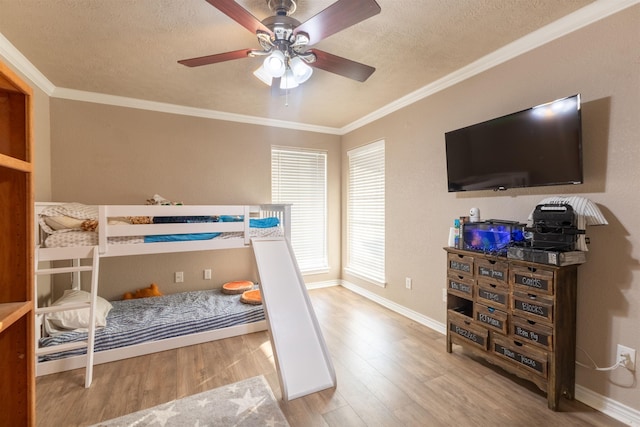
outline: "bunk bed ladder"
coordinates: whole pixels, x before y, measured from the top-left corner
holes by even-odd
[[[81,272],[91,272],[90,291],[90,302],[64,304],[59,306],[41,307],[36,307],[36,317],[35,328],[40,329],[42,325],[42,320],[47,313],[60,312],[75,309],[89,308],[89,323],[87,340],[68,344],[63,344],[44,348],[40,348],[36,341],[36,354],[35,363],[37,367],[38,356],[86,347],[86,359],[85,388],[89,388],[92,382],[94,358],[95,326],[95,307],[97,303],[99,260],[98,245],[90,249],[90,265],[83,265],[78,258],[70,259],[71,266],[62,267],[40,268],[37,249],[35,253],[35,295],[38,296],[38,276],[72,273],[74,289],[79,289],[79,279]],[[41,336],[40,331],[36,329],[36,338]]]

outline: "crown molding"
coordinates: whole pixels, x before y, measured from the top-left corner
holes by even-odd
[[[0,54],[7,62],[15,67],[15,68],[49,96],[53,93],[55,86],[19,51],[0,33]]]
[[[313,132],[339,135],[339,129],[330,127],[319,126],[287,121],[230,113],[219,111],[144,100],[133,98],[111,95],[65,88],[56,87],[51,96],[57,98],[139,109],[160,112],[219,120],[266,126]]]
[[[632,6],[638,4],[640,0],[624,0],[618,1],[598,0],[578,10],[531,33],[473,62],[466,66],[389,104],[347,125],[340,129],[340,134],[344,135],[383,117],[454,85],[534,49]]]

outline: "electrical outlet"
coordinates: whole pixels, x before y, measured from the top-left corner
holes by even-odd
[[[184,282],[184,273],[182,272],[175,272],[174,282],[176,283],[180,283]]]
[[[207,269],[203,270],[203,279],[206,280],[211,280],[212,278],[212,270],[210,269]]]
[[[617,346],[616,361],[624,360],[624,366],[631,371],[635,371],[636,350],[619,344]]]
[[[406,277],[405,280],[405,285],[406,289],[412,289],[412,279],[408,277]]]
[[[447,290],[446,288],[442,288],[442,298],[443,302],[447,302]]]

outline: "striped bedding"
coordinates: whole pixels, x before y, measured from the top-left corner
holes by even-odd
[[[103,328],[97,329],[94,348],[96,352],[200,332],[260,321],[265,318],[262,306],[248,305],[240,302],[240,295],[227,295],[218,290],[209,290],[205,291],[195,291],[156,297],[110,302],[113,306],[107,317],[107,325]],[[70,342],[86,340],[87,332],[70,331],[58,335],[41,338],[39,344],[43,347]],[[86,348],[40,356],[40,361],[54,360],[74,355],[85,354]]]

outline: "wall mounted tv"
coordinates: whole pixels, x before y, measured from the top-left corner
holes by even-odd
[[[480,190],[504,190],[512,188],[572,184],[579,184],[583,182],[580,94],[578,94],[533,107],[525,110],[445,133],[448,187],[449,192]]]

